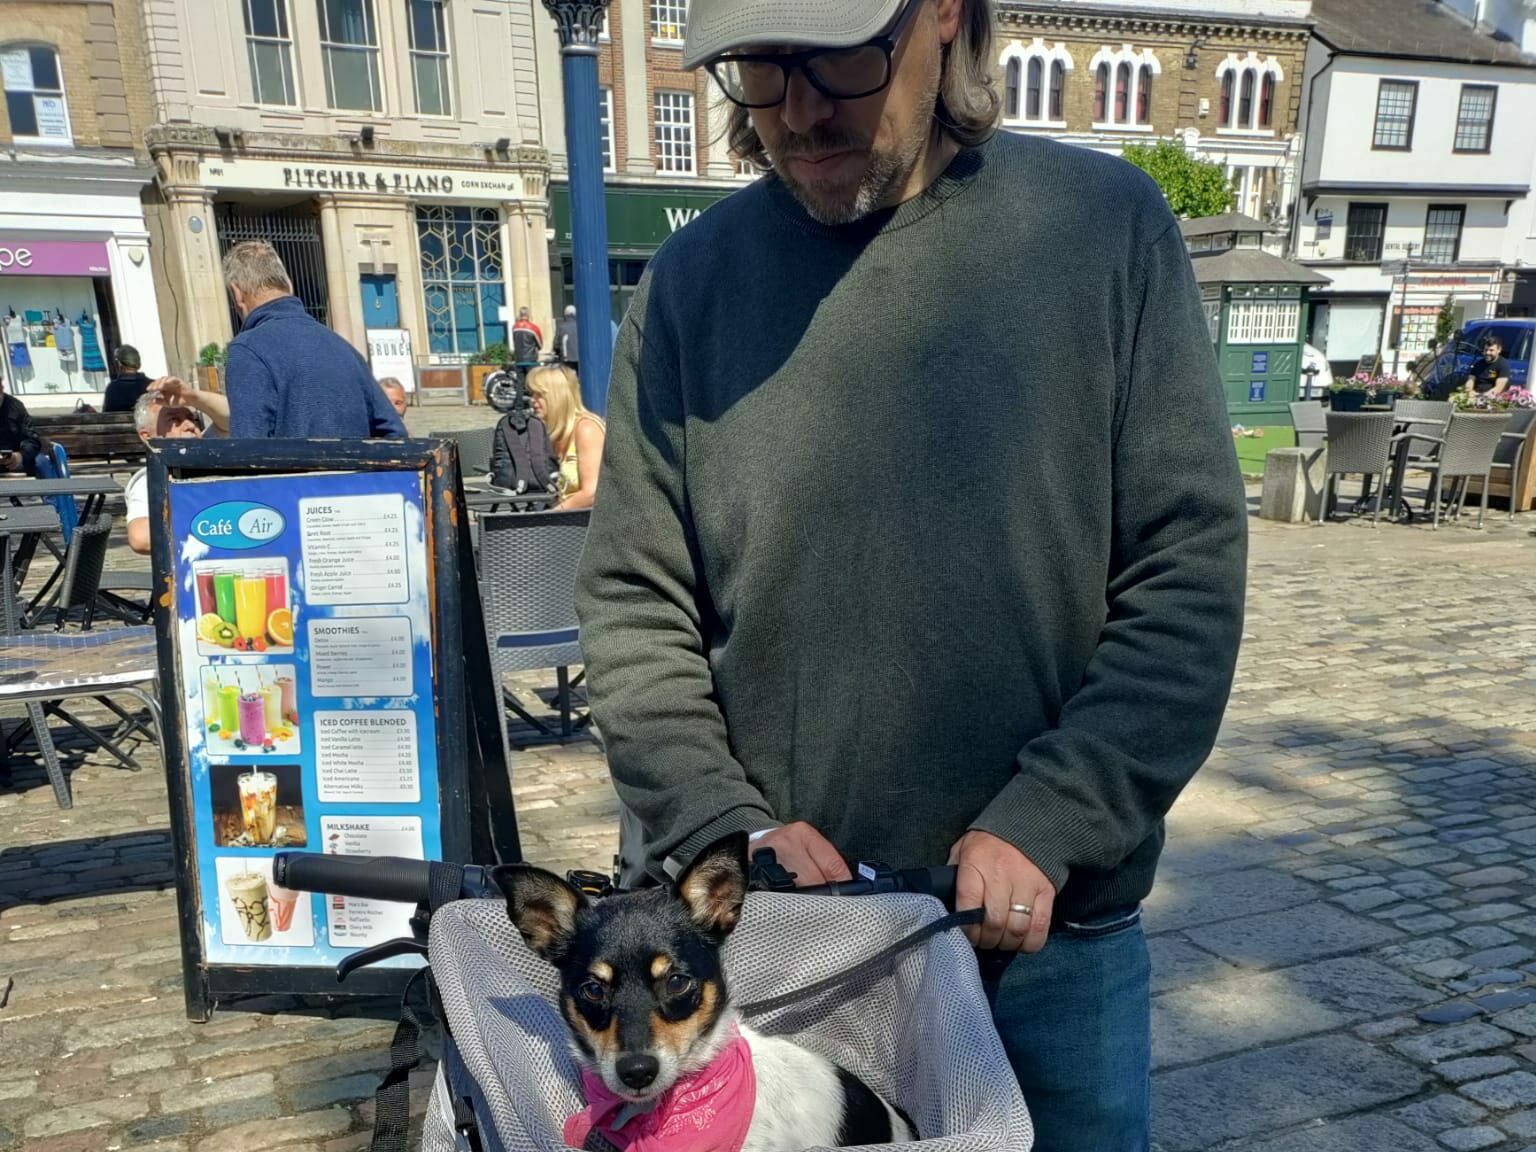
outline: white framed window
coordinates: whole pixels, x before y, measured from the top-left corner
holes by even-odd
[[[1298,300],[1233,300],[1229,310],[1227,344],[1281,344],[1294,342],[1298,338],[1300,319],[1300,304]]]
[[[297,103],[292,56],[292,41],[287,0],[242,0],[248,60],[250,65],[253,97],[257,104],[290,107]]]
[[[600,142],[604,172],[616,172],[615,161],[616,151],[614,137],[613,91],[611,87],[600,87],[599,92]]]
[[[1278,84],[1284,80],[1283,68],[1274,57],[1262,58],[1251,51],[1242,56],[1230,52],[1218,65],[1216,74],[1220,84],[1220,99],[1217,123],[1218,131],[1273,134]]]
[[[749,160],[742,159],[738,159],[734,161],[736,177],[742,177],[756,179],[761,173],[754,163]]]
[[[1149,49],[1139,50],[1126,43],[1117,49],[1102,46],[1089,63],[1095,84],[1093,108],[1094,127],[1151,131],[1151,100],[1154,78],[1161,74],[1161,66],[1156,54]]]
[[[1003,71],[1004,102],[1003,117],[1005,123],[1064,128],[1064,93],[1066,77],[1073,69],[1073,59],[1064,44],[1047,45],[1043,38],[1035,38],[1028,44],[1015,40],[1005,46],[998,59]]]
[[[694,174],[696,170],[694,122],[694,95],[690,92],[659,90],[654,93],[653,110],[654,132],[657,172]]]
[[[688,12],[688,0],[651,0],[651,34],[653,42],[668,44],[680,44],[685,40]]]
[[[320,39],[324,63],[328,107],[341,110],[382,111],[383,105],[378,70],[379,42],[374,0],[319,0]]]
[[[41,45],[16,45],[0,48],[0,78],[3,82],[8,119],[13,139],[19,143],[65,146],[72,144],[72,135],[58,54],[53,47]]]
[[[445,0],[407,0],[409,45],[416,99],[416,110],[421,116],[452,116],[452,101],[450,71],[450,54],[446,23]]]

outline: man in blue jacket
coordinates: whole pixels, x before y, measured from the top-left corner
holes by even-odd
[[[276,251],[266,241],[247,241],[234,246],[224,259],[224,275],[243,323],[228,349],[226,371],[231,437],[357,439],[406,436],[405,428],[361,355],[347,341],[313,319],[293,292],[292,283]]]

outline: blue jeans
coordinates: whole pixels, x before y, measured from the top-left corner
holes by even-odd
[[[988,996],[993,999],[994,1019],[1027,1104],[1036,1132],[1035,1152],[1147,1152],[1150,1146],[1150,960],[1138,909],[1122,911],[1086,924],[1056,924],[1039,954],[1019,954],[1005,971],[998,987],[995,977],[987,981]]]

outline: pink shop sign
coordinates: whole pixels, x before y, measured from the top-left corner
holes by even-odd
[[[0,275],[73,276],[94,277],[110,275],[107,243],[99,241],[81,241],[29,240],[24,237],[0,236]]]

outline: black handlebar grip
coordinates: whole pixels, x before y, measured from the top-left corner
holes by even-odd
[[[934,896],[953,911],[956,897],[956,868],[952,866],[935,866],[931,867],[904,870],[902,874],[908,891]]]
[[[302,891],[413,904],[424,904],[430,901],[432,864],[427,861],[404,858],[331,855],[313,853],[281,852],[274,857],[273,876],[277,885]]]

